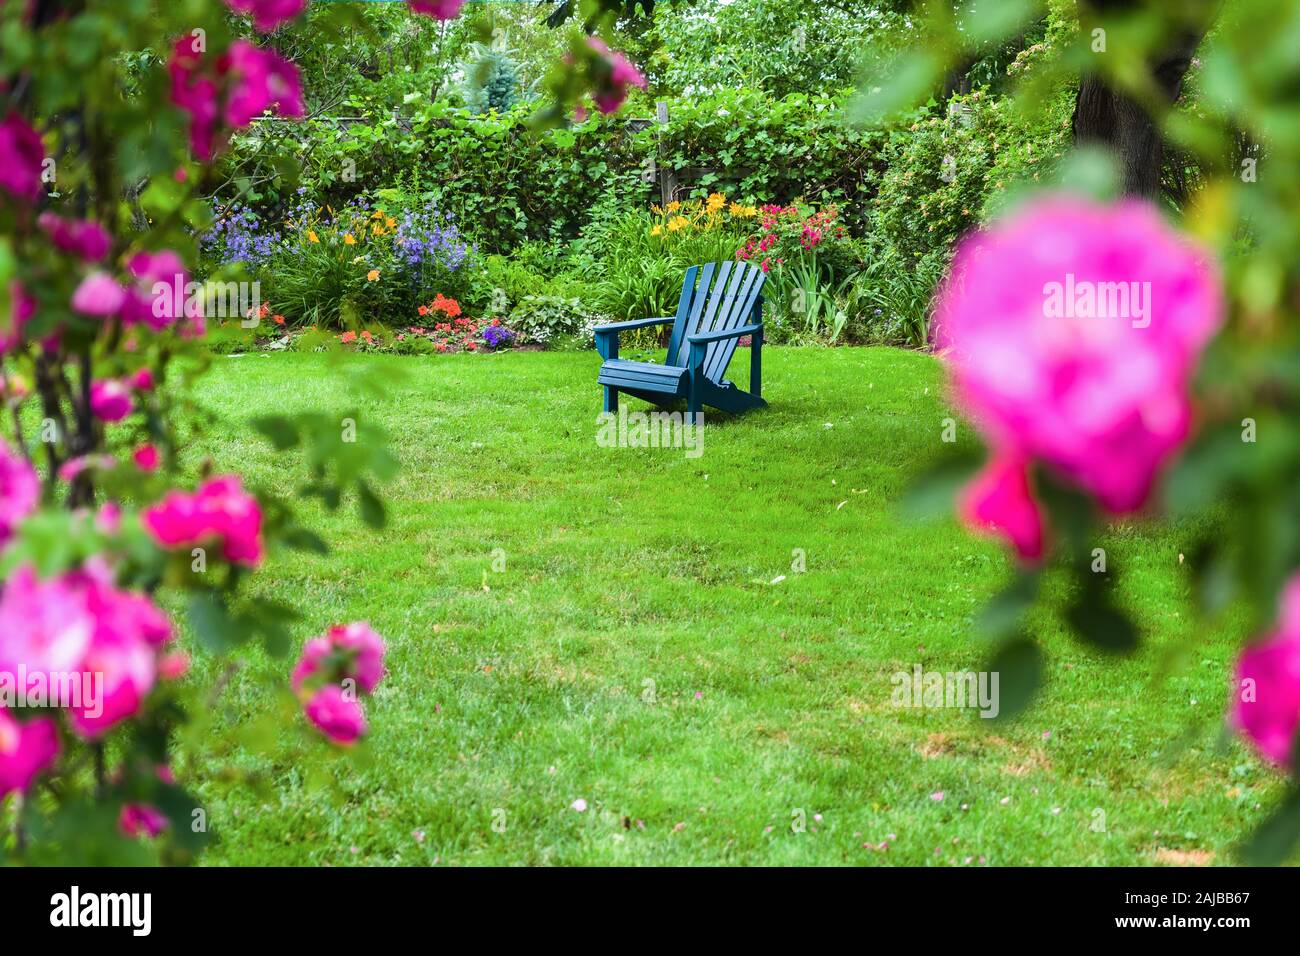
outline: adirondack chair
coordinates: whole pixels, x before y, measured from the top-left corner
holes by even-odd
[[[704,405],[735,413],[767,405],[761,397],[762,289],[766,276],[759,267],[746,262],[721,262],[688,268],[676,315],[609,324],[594,329],[598,352],[604,361],[597,380],[604,388],[604,411],[616,412],[620,391],[663,407],[685,397],[689,415],[699,413]],[[621,360],[618,356],[619,332],[670,323],[673,328],[664,364]],[[722,378],[741,337],[752,336],[750,389],[748,393]]]

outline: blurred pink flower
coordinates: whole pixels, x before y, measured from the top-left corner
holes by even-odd
[[[0,672],[16,673],[22,664],[29,674],[69,673],[77,671],[94,634],[95,623],[78,590],[60,578],[39,579],[31,565],[21,565],[10,574],[0,595]]]
[[[282,23],[300,14],[306,8],[307,0],[225,0],[228,7],[234,11],[253,15],[253,22],[256,29],[262,32],[271,32]]]
[[[227,475],[211,479],[192,494],[178,491],[171,492],[159,503],[142,511],[141,518],[145,529],[164,549],[187,548],[214,541],[220,542],[226,560],[257,568],[263,556],[261,509],[256,499],[244,491],[237,475]]]
[[[214,152],[219,118],[232,128],[244,128],[265,111],[273,108],[282,116],[301,118],[305,112],[297,68],[273,50],[262,49],[243,39],[236,39],[224,54],[214,59],[195,48],[195,39],[187,34],[176,41],[168,67],[172,88],[171,101],[190,115],[191,148],[200,160],[210,160]]]
[[[448,20],[457,16],[466,0],[407,0],[407,5],[412,11],[430,16],[440,20]]]
[[[227,56],[230,72],[236,80],[227,95],[224,116],[227,123],[234,128],[245,128],[255,118],[274,107],[279,115],[301,119],[305,112],[297,68],[292,63],[273,51],[260,48],[245,40],[237,40],[230,46]]]
[[[1277,629],[1262,640],[1245,648],[1239,658],[1236,670],[1235,701],[1230,713],[1230,721],[1270,762],[1285,766],[1291,765],[1297,730],[1300,726],[1300,574],[1296,574],[1283,590]]]
[[[1203,347],[1223,321],[1223,302],[1218,276],[1208,259],[1164,223],[1156,209],[1139,201],[1103,206],[1069,196],[1039,200],[1003,222],[963,240],[941,293],[935,317],[937,345],[943,350],[957,397],[998,454],[1045,464],[1095,496],[1113,514],[1139,509],[1147,500],[1158,473],[1187,437],[1192,417],[1187,385]]]
[[[117,314],[126,300],[126,291],[119,282],[106,272],[97,271],[89,274],[82,280],[74,292],[71,302],[72,307],[82,314],[99,317],[110,317]]]
[[[20,722],[16,721],[6,710],[0,707],[0,799],[12,792],[27,790],[35,777],[53,763],[59,752],[57,726],[54,719],[46,717]]]
[[[0,547],[4,546],[12,536],[16,526],[36,509],[40,494],[39,479],[31,464],[0,438]]]
[[[591,36],[587,38],[587,43],[604,61],[608,69],[608,77],[600,77],[600,87],[592,94],[598,109],[603,113],[609,114],[618,110],[625,100],[629,85],[645,89],[647,85],[646,79],[640,72],[622,53],[611,50],[605,42],[598,37]]]
[[[154,806],[142,803],[123,804],[118,823],[120,831],[128,837],[140,837],[155,838],[167,828],[169,820]]]
[[[291,675],[291,683],[295,691],[301,691],[305,681],[312,677],[323,676],[327,681],[335,683],[349,678],[355,680],[362,693],[371,693],[384,676],[383,658],[386,649],[382,639],[366,622],[355,622],[350,624],[332,626],[324,636],[313,638],[306,642],[301,656]]]
[[[140,368],[131,378],[129,383],[134,390],[145,392],[152,391],[155,385],[155,379],[152,371],[148,366]]]
[[[27,293],[21,283],[14,281],[10,283],[11,310],[7,322],[0,325],[0,356],[10,353],[19,347],[23,340],[23,331],[27,323],[35,313],[36,303]]]
[[[32,201],[40,196],[42,167],[45,157],[44,148],[40,137],[17,112],[11,112],[0,124],[0,189],[19,199]]]
[[[1026,462],[1020,459],[995,455],[960,495],[958,509],[962,521],[972,530],[990,532],[1004,537],[1024,560],[1032,562],[1042,557],[1044,538],[1042,517],[1031,493]]]
[[[62,251],[72,254],[87,262],[100,262],[107,256],[111,248],[112,238],[101,225],[91,220],[68,219],[47,211],[38,216],[38,223],[50,238],[53,244]]]
[[[337,743],[347,745],[354,742],[365,733],[366,725],[361,706],[355,698],[350,697],[337,685],[327,685],[320,688],[305,704],[304,713],[328,738]]]
[[[189,275],[179,254],[168,248],[151,253],[143,252],[132,257],[127,267],[137,283],[128,291],[122,311],[123,322],[127,325],[145,324],[156,331],[162,331],[183,315],[196,311],[197,303],[191,303],[186,294]],[[142,386],[135,387],[147,390]]]
[[[139,469],[145,472],[155,472],[160,465],[160,456],[156,446],[152,444],[145,444],[136,449],[132,456],[134,462]]]
[[[120,421],[130,414],[133,408],[131,393],[127,385],[117,380],[108,379],[91,382],[90,403],[92,414],[102,421],[113,423]]]

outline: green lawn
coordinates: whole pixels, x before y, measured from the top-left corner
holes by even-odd
[[[1129,524],[1102,541],[1123,576],[1123,595],[1150,637],[1142,653],[1118,663],[1081,648],[1051,619],[1034,622],[1051,656],[1048,688],[1036,707],[1018,722],[994,724],[959,710],[904,710],[891,705],[893,672],[981,670],[987,651],[970,627],[975,613],[1011,572],[1001,548],[947,524],[909,524],[892,503],[937,448],[947,405],[933,358],[890,349],[770,349],[765,356],[767,410],[710,426],[701,458],[675,450],[597,448],[595,353],[349,359],[346,375],[320,355],[223,357],[198,392],[218,421],[202,452],[260,484],[285,486],[299,475],[245,423],[267,411],[360,408],[359,431],[375,420],[387,430],[404,469],[388,487],[389,528],[375,534],[347,513],[306,515],[336,549],[329,558],[279,553],[257,576],[260,588],[304,609],[298,642],[337,620],[368,619],[389,640],[389,676],[369,706],[369,759],[325,766],[340,793],[307,785],[317,759],[290,743],[278,755],[235,749],[234,763],[266,781],[260,792],[208,784],[202,794],[219,841],[206,860],[233,864],[1128,864],[1230,861],[1232,842],[1259,819],[1279,790],[1274,776],[1220,731],[1232,642],[1222,636],[1193,643],[1177,529]],[[226,688],[218,733],[226,742],[267,709],[262,677],[287,673],[291,663],[257,656]],[[791,570],[793,549],[807,553],[806,573]],[[742,382],[749,358],[743,350],[731,366]],[[493,549],[505,551],[506,571],[492,571]],[[796,809],[806,813],[806,832],[791,832]],[[200,664],[194,679],[212,678],[218,665]],[[382,384],[382,397],[357,389],[357,383]]]

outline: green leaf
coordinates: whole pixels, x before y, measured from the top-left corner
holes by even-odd
[[[1010,720],[1022,713],[1028,708],[1043,683],[1044,663],[1042,652],[1034,641],[1024,636],[1017,636],[1003,642],[987,665],[987,671],[998,674],[998,720]]]
[[[1021,572],[1015,580],[987,603],[977,621],[977,630],[985,636],[998,639],[1008,637],[1019,629],[1025,613],[1033,604],[1039,589],[1040,575],[1035,572]]]
[[[357,480],[356,485],[360,514],[364,522],[372,528],[381,529],[386,525],[387,516],[384,504],[373,492],[364,480]]]
[[[1252,833],[1240,850],[1242,862],[1251,866],[1276,866],[1286,862],[1300,841],[1300,790],[1293,787],[1272,812]]]
[[[947,458],[934,465],[916,479],[903,495],[900,504],[902,512],[912,519],[925,521],[939,519],[951,513],[954,499],[959,489],[967,483],[979,468],[980,460],[977,453],[960,453]]]
[[[284,451],[297,446],[301,438],[301,434],[298,423],[285,416],[263,416],[252,421],[253,427],[270,440],[277,451]]]
[[[287,530],[283,536],[283,540],[286,545],[297,550],[313,552],[322,555],[328,555],[330,551],[328,544],[316,533],[302,527],[296,527]]]
[[[188,619],[201,645],[214,654],[227,653],[246,639],[248,635],[231,616],[221,595],[210,592],[202,592],[191,598],[188,609]]]

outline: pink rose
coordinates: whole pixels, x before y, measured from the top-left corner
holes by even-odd
[[[145,444],[135,450],[132,457],[135,464],[140,470],[150,473],[156,471],[160,463],[160,456],[156,447],[152,444]]]
[[[12,536],[17,526],[37,508],[40,495],[39,479],[31,464],[0,438],[0,547],[4,546]]]
[[[195,311],[197,303],[191,303],[186,294],[189,275],[180,256],[172,250],[165,249],[152,253],[138,253],[128,263],[128,268],[136,283],[127,293],[122,310],[123,323],[129,326],[144,324],[156,331],[163,331],[183,315]]]
[[[262,514],[257,499],[243,491],[239,476],[229,475],[211,479],[192,494],[176,491],[171,492],[158,504],[144,510],[140,516],[145,529],[164,549],[189,548],[212,541],[221,543],[226,560],[254,567],[259,565],[263,556],[263,546],[261,534]]]
[[[107,256],[111,248],[111,237],[103,227],[91,220],[79,220],[67,219],[47,211],[38,216],[38,223],[58,249],[78,257],[87,262],[100,262]]]
[[[0,357],[17,349],[23,343],[23,331],[27,323],[35,313],[36,303],[26,292],[21,283],[14,281],[10,285],[11,311],[7,323],[0,325]]]
[[[253,119],[274,107],[281,116],[301,118],[305,113],[297,68],[273,51],[262,49],[244,40],[237,40],[231,46],[227,55],[230,70],[236,81],[228,94],[225,110],[225,121],[234,128],[247,127]]]
[[[626,99],[628,87],[633,86],[645,89],[647,85],[646,79],[634,65],[620,52],[612,51],[604,41],[597,37],[592,36],[587,39],[588,46],[598,54],[604,65],[604,69],[598,75],[598,89],[592,94],[597,107],[602,113],[609,114],[617,111]]]
[[[958,507],[959,514],[964,523],[973,530],[991,532],[1006,538],[1023,560],[1034,562],[1043,556],[1043,524],[1041,515],[1030,490],[1027,467],[1023,459],[995,456],[962,493]]]
[[[168,67],[172,83],[172,102],[190,115],[191,148],[201,160],[210,160],[215,147],[219,118],[232,128],[243,128],[268,109],[275,108],[280,115],[299,118],[305,114],[297,68],[274,51],[262,49],[243,39],[233,42],[225,54],[213,60],[194,48],[194,38],[185,35],[176,42]],[[224,92],[224,111],[220,108]]]
[[[110,275],[100,270],[86,276],[75,290],[71,303],[74,309],[86,315],[105,318],[116,315],[126,300],[126,290]]]
[[[307,0],[224,0],[229,8],[237,12],[253,15],[253,22],[256,29],[262,32],[272,32],[282,23],[299,15],[306,8]]]
[[[45,157],[43,144],[39,135],[15,112],[11,112],[0,124],[0,189],[18,199],[33,201],[40,196],[42,167]]]
[[[142,367],[131,377],[130,382],[131,387],[136,391],[147,392],[152,391],[155,386],[155,380],[151,369],[147,367]]]
[[[0,707],[0,799],[10,793],[26,791],[36,776],[50,766],[58,756],[59,746],[56,720],[46,717],[19,722]]]
[[[128,837],[139,837],[154,838],[161,834],[169,824],[168,819],[154,806],[141,803],[124,804],[119,817],[118,825],[121,832]]]
[[[24,666],[28,676],[68,674],[77,672],[94,635],[95,622],[78,588],[62,578],[39,579],[30,565],[22,565],[9,575],[0,598],[0,672],[15,674]]]
[[[90,400],[92,414],[102,421],[111,423],[121,421],[134,410],[130,389],[120,381],[109,379],[92,382]]]
[[[424,14],[443,21],[455,18],[459,13],[465,0],[407,0],[408,7],[414,12]]]
[[[1103,206],[1067,196],[1037,201],[1006,221],[963,240],[941,293],[935,317],[937,345],[942,348],[956,396],[987,440],[1003,456],[1042,463],[1095,496],[1111,513],[1125,513],[1144,506],[1159,472],[1185,440],[1190,428],[1189,380],[1204,345],[1223,321],[1223,302],[1218,277],[1206,258],[1166,225],[1154,207],[1135,201]]]
[[[1237,663],[1235,693],[1229,721],[1270,761],[1281,766],[1291,766],[1297,730],[1300,725],[1300,573],[1288,582],[1283,591],[1278,626],[1274,632],[1243,650]]]
[[[343,745],[350,745],[366,732],[366,724],[359,701],[347,695],[339,685],[326,685],[318,690],[304,706],[304,713],[330,740]]]
[[[383,661],[385,646],[381,637],[365,622],[355,622],[350,624],[332,626],[324,636],[314,638],[305,643],[300,659],[291,676],[291,683],[295,691],[301,691],[306,680],[320,675],[329,682],[336,683],[348,679],[354,679],[362,693],[372,693],[384,675]]]

